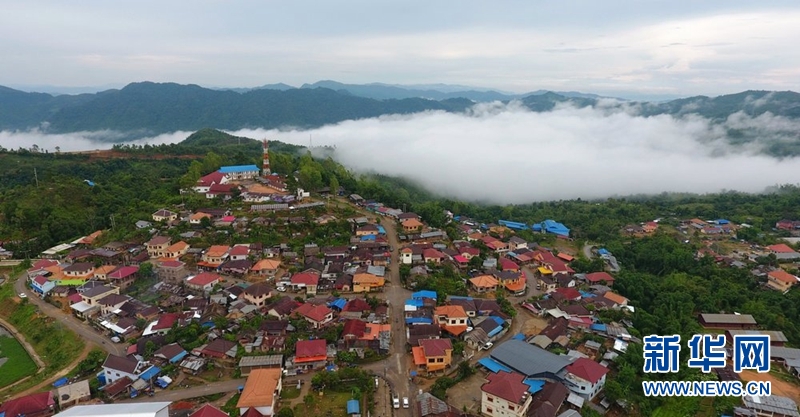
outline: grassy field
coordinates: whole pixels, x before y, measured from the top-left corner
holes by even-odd
[[[281,394],[281,399],[284,400],[289,400],[297,398],[300,396],[300,390],[295,387],[297,386],[286,386],[282,389]]]
[[[37,371],[37,366],[19,342],[15,338],[6,336],[0,336],[0,357],[4,357],[9,359],[0,367],[0,387],[4,387]]]
[[[54,320],[38,312],[38,308],[26,299],[21,300],[17,298],[13,288],[14,278],[0,286],[0,315],[19,331],[42,359],[45,363],[45,371],[37,374],[31,378],[9,390],[2,389],[3,384],[0,384],[0,395],[7,395],[22,391],[41,382],[67,366],[77,358],[84,348],[85,344],[75,333]],[[13,271],[14,275],[21,271]]]
[[[327,391],[323,396],[319,396],[316,392],[310,394],[314,400],[307,405],[305,401],[295,406],[294,411],[296,416],[320,416],[347,417],[346,403],[351,398],[351,394],[346,392],[344,393],[339,392]]]

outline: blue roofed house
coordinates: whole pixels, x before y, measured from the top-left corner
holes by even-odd
[[[256,165],[239,165],[237,166],[224,166],[219,169],[219,172],[225,174],[225,177],[229,180],[236,180],[251,179],[255,178],[259,176],[260,170]]]
[[[347,401],[346,406],[348,415],[360,414],[360,405],[358,400],[352,399]]]
[[[560,382],[564,379],[565,373],[565,368],[573,362],[573,359],[565,355],[557,355],[533,345],[527,343],[523,341],[511,339],[494,347],[490,357],[497,362],[505,367],[521,374],[528,378],[550,380],[548,381]]]
[[[568,237],[571,230],[563,224],[550,219],[548,219],[541,223],[540,229],[547,233],[555,234],[561,236]]]

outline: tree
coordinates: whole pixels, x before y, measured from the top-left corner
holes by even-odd
[[[276,417],[294,417],[294,413],[293,409],[287,406],[282,408],[277,412]]]
[[[304,165],[300,170],[298,175],[299,185],[307,191],[315,191],[322,187],[322,176],[320,171],[315,167],[311,165]]]
[[[336,176],[335,175],[331,175],[330,181],[330,185],[329,186],[331,195],[335,196],[339,194],[338,193],[340,185],[338,180]]]
[[[149,262],[143,262],[143,263],[139,265],[139,275],[144,278],[149,278],[153,276],[154,269],[152,264]]]

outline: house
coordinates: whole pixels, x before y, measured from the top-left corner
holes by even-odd
[[[481,293],[492,292],[496,291],[499,283],[493,276],[489,275],[480,275],[469,280],[470,286],[474,291]]]
[[[195,276],[189,277],[186,281],[186,285],[188,289],[204,293],[210,293],[213,287],[222,281],[222,277],[215,273],[211,272],[203,272]]]
[[[565,368],[567,372],[564,381],[565,385],[573,392],[587,400],[592,400],[602,389],[606,380],[606,376],[609,371],[606,367],[592,360],[585,358],[579,358]]]
[[[30,280],[30,285],[32,290],[39,295],[43,297],[47,295],[57,284],[53,281],[48,280],[45,276],[39,275]]]
[[[297,273],[291,276],[290,282],[293,288],[297,290],[305,289],[306,294],[313,296],[317,294],[317,288],[319,283],[320,277],[320,273],[306,271],[305,272]]]
[[[765,335],[769,336],[770,344],[772,346],[783,347],[788,341],[786,335],[781,331],[759,330],[728,330],[725,332],[728,344],[732,345],[735,336]]]
[[[250,252],[249,245],[245,244],[241,244],[235,245],[228,251],[228,258],[235,261],[238,260],[247,260]]]
[[[263,355],[261,356],[246,356],[241,358],[239,362],[239,367],[241,371],[241,375],[245,377],[252,373],[254,371],[260,369],[282,369],[283,365],[283,355]]]
[[[309,303],[305,303],[295,309],[293,313],[302,317],[311,324],[313,328],[317,329],[322,327],[332,321],[334,316],[334,311],[324,305],[314,305]]]
[[[117,294],[110,294],[98,300],[97,303],[100,306],[102,315],[107,315],[119,310],[121,306],[131,300],[129,296]],[[124,333],[121,328],[119,333]]]
[[[527,279],[524,272],[518,271],[508,271],[504,270],[493,273],[495,277],[502,286],[509,292],[516,295],[521,295],[525,293],[527,285]]]
[[[701,326],[706,328],[727,329],[755,329],[757,323],[751,314],[700,314],[699,318]]]
[[[446,305],[435,308],[434,314],[436,321],[440,326],[444,330],[450,334],[457,337],[466,332],[468,325],[468,316],[463,307],[458,305]]]
[[[767,273],[767,286],[771,288],[785,293],[795,285],[798,283],[798,277],[791,274],[782,269],[776,269],[778,270],[771,271]]]
[[[165,313],[160,315],[157,319],[149,324],[148,325],[143,332],[143,336],[154,334],[166,335],[173,326],[182,326],[186,324],[187,320],[183,313]],[[185,314],[192,315],[191,311]]]
[[[174,212],[165,209],[161,209],[152,214],[153,221],[158,222],[168,222],[176,220],[178,216],[178,214]]]
[[[250,285],[243,291],[242,295],[245,300],[250,303],[257,307],[264,307],[266,304],[266,300],[271,297],[272,293],[272,287],[267,284],[262,282]]]
[[[51,392],[45,392],[32,394],[6,401],[0,405],[0,416],[9,417],[25,416],[26,417],[45,417],[52,416],[55,412],[55,401]]]
[[[232,194],[233,196],[233,191],[236,187],[231,184],[214,184],[209,187],[209,190],[205,194],[206,199],[213,199],[217,197],[221,197],[223,199],[229,199]]]
[[[201,356],[219,359],[235,358],[237,354],[238,344],[220,337],[215,339],[206,345],[206,346],[199,349]]]
[[[265,276],[274,277],[281,265],[281,261],[274,259],[260,259],[251,269],[251,271],[260,276]]]
[[[502,271],[520,272],[520,268],[518,264],[517,264],[513,261],[509,259],[504,257],[499,260],[499,266]]]
[[[766,396],[751,396],[747,395],[742,397],[743,407],[735,407],[733,411],[734,417],[753,417],[757,416],[784,417],[800,417],[797,404],[793,399],[786,397],[776,395]]]
[[[560,375],[566,366],[572,362],[572,359],[564,355],[557,355],[521,340],[511,339],[494,347],[490,355],[491,359],[514,371],[524,375],[528,378],[545,379],[553,381],[560,381]]]
[[[189,251],[190,245],[183,241],[179,241],[171,245],[164,250],[162,257],[170,259],[177,259],[184,255]]]
[[[89,380],[84,380],[57,387],[54,393],[60,409],[64,410],[81,402],[87,401],[91,399],[91,392],[89,384]]]
[[[385,283],[385,279],[372,274],[366,273],[358,273],[353,276],[353,292],[359,293],[360,292],[369,292],[381,290],[383,289]]]
[[[62,269],[64,276],[65,280],[86,280],[90,279],[93,275],[94,271],[94,264],[85,262],[79,263],[74,263]]]
[[[204,218],[208,218],[210,222],[212,220],[213,216],[207,213],[199,212],[192,214],[189,218],[189,223],[192,225],[201,225]],[[202,192],[204,193],[208,192],[208,189]]]
[[[160,257],[164,257],[167,249],[171,243],[171,238],[167,236],[156,236],[149,240],[146,244],[146,248],[148,255],[152,258]]]
[[[766,246],[770,251],[779,261],[792,260],[800,259],[800,253],[797,252],[792,248],[786,244],[775,244],[777,245]]]
[[[209,268],[218,268],[227,258],[230,247],[225,245],[214,245],[209,248],[203,253],[201,262],[198,262],[197,265]]]
[[[609,300],[613,306],[618,307],[623,307],[628,305],[629,300],[625,297],[615,293],[611,291],[608,291],[602,294],[602,298]]]
[[[379,234],[379,229],[377,225],[373,224],[367,224],[359,227],[355,230],[355,234],[357,237],[370,236],[375,236]]]
[[[318,369],[324,367],[327,362],[327,350],[326,341],[323,339],[316,339],[312,340],[300,340],[296,341],[294,363],[296,367],[307,369]]]
[[[210,403],[206,403],[196,411],[189,415],[189,417],[228,417],[229,415],[216,407]]]
[[[131,286],[135,280],[140,267],[136,265],[129,265],[127,266],[122,266],[109,273],[107,276],[108,280],[116,286],[122,289],[125,289]]]
[[[103,285],[99,285],[87,290],[80,293],[82,302],[90,306],[94,306],[97,305],[99,300],[104,297],[110,294],[119,294],[121,290],[117,287]]]
[[[416,325],[406,327],[407,343],[411,346],[419,346],[419,341],[425,339],[436,339],[440,338],[441,330],[438,324],[414,324]]]
[[[109,354],[102,365],[103,371],[103,375],[105,376],[106,384],[110,384],[124,377],[128,377],[132,380],[136,380],[143,369],[140,362],[136,359],[132,357],[125,357]]]
[[[412,353],[415,365],[421,370],[431,373],[444,370],[451,365],[452,359],[452,344],[450,339],[421,339],[418,346],[412,347]]]
[[[178,363],[188,354],[178,343],[166,344],[168,345],[163,346],[154,352],[153,357],[162,360],[166,363]]]
[[[592,273],[585,274],[586,281],[591,285],[602,284],[602,285],[613,286],[614,279],[611,275],[606,272],[596,272]]]
[[[409,218],[401,222],[404,233],[408,233],[419,232],[422,228],[425,225],[416,218]]]
[[[565,385],[559,382],[546,382],[541,390],[534,395],[530,410],[529,417],[556,417],[557,413],[561,406],[568,397],[569,391]],[[567,417],[562,413],[558,417]],[[577,414],[578,417],[581,415]],[[575,415],[570,416],[575,417]]]
[[[445,259],[445,255],[437,249],[432,248],[428,248],[423,250],[423,259],[425,263],[440,264]]]
[[[156,269],[159,279],[167,283],[174,284],[182,282],[189,275],[189,271],[186,268],[186,264],[183,262],[175,260],[161,261]]]
[[[240,165],[236,166],[223,166],[217,171],[223,174],[228,181],[235,180],[253,179],[259,176],[260,170],[256,165]]]
[[[507,372],[502,370],[496,373],[489,373],[486,379],[488,381],[481,386],[482,397],[481,400],[481,411],[483,415],[502,417],[526,417],[532,401],[532,396],[530,392],[531,387],[524,383],[525,376],[514,372]]]
[[[508,241],[508,247],[511,252],[515,251],[519,249],[524,249],[528,248],[528,242],[521,238],[517,236],[512,236]]]
[[[241,416],[248,416],[253,415],[252,411],[256,412],[261,416],[272,416],[277,413],[276,404],[282,389],[282,370],[279,368],[268,368],[266,369],[256,369],[252,371],[248,377],[240,397],[237,403],[237,407]]]
[[[410,247],[405,247],[401,249],[400,248],[399,254],[400,252],[400,263],[408,265],[412,264],[413,260],[413,249]]]
[[[299,307],[299,303],[293,299],[287,296],[284,296],[279,299],[268,306],[266,308],[269,315],[282,319],[289,317],[296,308]]]
[[[428,392],[423,392],[417,396],[416,401],[418,415],[421,417],[459,417],[463,414],[460,409],[456,407],[448,405],[445,401],[438,399]]]

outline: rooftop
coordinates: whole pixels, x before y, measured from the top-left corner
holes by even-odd
[[[253,369],[248,377],[241,395],[237,404],[238,408],[251,407],[272,406],[275,400],[275,394],[279,383],[281,379],[282,371],[280,368]]]
[[[571,363],[571,359],[565,356],[557,355],[535,346],[529,344],[523,341],[511,339],[495,347],[491,354],[492,358],[514,370],[526,376],[533,376],[545,373],[556,374]]]
[[[134,417],[144,417],[155,416],[161,411],[169,407],[171,402],[140,402],[136,403],[123,403],[107,404],[85,405],[75,406],[67,410],[56,415],[56,417],[111,417],[115,416]]]

